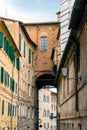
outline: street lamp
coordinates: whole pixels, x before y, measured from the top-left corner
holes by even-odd
[[[66,77],[68,72],[68,68],[67,67],[63,67],[61,70],[63,77]]]
[[[61,70],[62,74],[64,78],[71,79],[71,80],[74,79],[72,80],[79,79],[81,82],[82,77],[81,79],[81,76],[76,78],[77,77],[67,77],[68,73],[68,68],[67,67],[63,67]]]

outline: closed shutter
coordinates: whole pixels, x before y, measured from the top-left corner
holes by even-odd
[[[0,32],[0,48],[2,48],[4,39],[4,35],[3,32]]]
[[[16,60],[16,67],[19,71],[20,69],[20,59],[18,57]]]
[[[10,103],[8,103],[8,117],[10,114]]]
[[[3,83],[3,71],[4,71],[3,67],[0,67],[0,82]]]
[[[14,93],[14,79],[12,79],[12,90]]]
[[[31,63],[31,49],[29,47],[29,51],[28,58],[29,63]]]
[[[2,115],[4,115],[4,100],[2,100]]]

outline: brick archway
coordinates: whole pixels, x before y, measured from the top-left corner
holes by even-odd
[[[53,86],[54,85],[54,81],[55,77],[53,74],[45,73],[43,74],[38,76],[36,80],[36,85],[38,88],[39,89],[46,85],[52,85]]]

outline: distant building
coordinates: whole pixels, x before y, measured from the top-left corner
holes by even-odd
[[[69,28],[69,24],[72,10],[73,6],[74,0],[60,0],[60,31],[61,29],[60,34],[60,41],[61,49],[61,53],[62,55],[64,50],[69,37],[70,32],[68,28]]]
[[[55,76],[53,69],[51,58],[52,48],[54,47],[58,47],[58,41],[57,37],[59,30],[59,22],[44,22],[40,23],[26,23],[25,26],[30,37],[36,44],[37,46],[36,53],[35,62],[35,66],[34,71],[35,69],[36,84],[38,87],[39,88],[45,85],[52,85],[54,81],[54,74]]]
[[[56,93],[51,91],[50,90],[45,88],[46,89],[43,88],[39,90],[39,126],[39,130],[57,130],[57,126],[56,115]],[[52,115],[56,118],[51,119],[51,115]],[[41,128],[40,126],[41,124],[42,126]]]

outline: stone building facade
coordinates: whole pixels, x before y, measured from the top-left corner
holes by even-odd
[[[16,124],[16,128],[23,130],[26,129],[32,129],[30,128],[34,127],[34,99],[35,83],[34,70],[33,68],[35,64],[34,59],[35,61],[35,50],[37,46],[30,38],[24,26],[24,24],[18,21],[13,20],[9,19],[1,18],[1,20],[3,20],[6,25],[8,29],[11,34],[12,38],[13,38],[18,49],[21,55],[20,60],[20,70],[18,74],[18,89],[16,105],[17,119]]]
[[[57,117],[56,116],[56,93],[51,91],[51,90],[46,88],[46,89],[43,88],[39,90],[39,126],[39,130],[47,130],[45,129],[52,130],[57,130],[57,125],[56,118],[51,119],[50,117],[52,112],[53,116]],[[42,126],[41,128],[40,126],[41,124]]]
[[[58,90],[58,129],[61,130],[86,130],[87,128],[87,57],[86,59],[87,55],[87,19],[87,3],[86,1],[76,0],[74,4],[74,7],[72,12],[71,19],[69,27],[71,29],[69,38],[61,60],[57,75],[56,74],[55,85],[57,86]],[[61,72],[66,72],[64,73]]]
[[[20,67],[19,55],[20,57],[21,55],[12,36],[7,26],[4,21],[0,18],[0,109],[0,130],[14,129],[15,130],[17,126],[17,105],[16,107],[18,96],[18,78]]]

